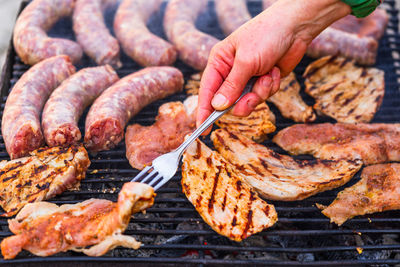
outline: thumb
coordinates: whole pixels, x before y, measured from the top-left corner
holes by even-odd
[[[242,63],[235,59],[233,66],[230,72],[214,96],[211,103],[214,109],[218,110],[222,110],[227,108],[231,106],[238,99],[250,78],[253,76],[252,67],[247,64]]]

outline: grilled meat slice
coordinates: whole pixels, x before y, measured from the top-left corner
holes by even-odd
[[[334,118],[339,122],[351,123],[364,122],[370,122],[383,101],[384,93],[384,72],[375,68],[368,68],[355,66],[354,62],[341,57],[329,56],[317,60],[308,66],[304,74],[305,79],[306,93],[315,98],[316,102],[314,107],[318,112]]]
[[[117,246],[122,246],[135,249],[139,248],[141,243],[136,241],[133,237],[121,234],[127,227],[132,214],[143,210],[153,205],[155,195],[153,188],[145,184],[129,182],[124,185],[119,195],[117,203],[102,199],[90,199],[80,203],[59,206],[55,204],[44,202],[39,202],[26,205],[16,217],[15,219],[9,220],[9,228],[15,235],[4,239],[1,243],[1,251],[5,259],[13,259],[23,248],[38,256],[48,256],[60,252],[70,250],[79,251],[91,256],[100,256]]]
[[[381,164],[369,166],[363,169],[361,176],[361,180],[354,185],[339,192],[336,199],[327,207],[321,205],[317,205],[323,209],[322,213],[331,219],[331,222],[341,225],[346,221],[358,215],[368,214],[390,210],[400,209],[400,164],[392,163],[394,164]]]
[[[232,165],[225,160],[217,153],[213,151],[200,141],[196,140],[188,149],[183,156],[182,177],[182,185],[183,191],[207,224],[209,224],[216,232],[229,238],[235,241],[240,241],[264,229],[272,226],[277,220],[277,214],[273,205],[270,205],[260,198],[257,193],[244,183],[240,174]]]
[[[184,106],[181,102],[171,102],[162,105],[159,109],[159,113],[154,124],[150,126],[142,126],[138,124],[131,125],[127,129],[125,138],[126,148],[126,155],[132,167],[139,169],[143,169],[146,165],[150,165],[154,159],[161,155],[171,151],[179,146],[184,141],[184,137],[195,129],[195,122],[194,113],[189,115]]]
[[[361,167],[362,165],[360,161],[339,160],[296,160],[288,156],[279,154],[264,146],[256,143],[245,137],[222,129],[218,129],[212,133],[211,138],[218,152],[228,161],[234,165],[239,172],[243,175],[245,182],[257,190],[259,194],[268,199],[287,201],[292,201],[301,200],[318,193],[338,187],[348,182]]]
[[[185,85],[184,86],[186,93],[192,95],[198,95],[199,93],[200,83],[202,75],[202,72],[198,73],[196,73],[190,76],[190,79],[186,81]]]
[[[352,159],[350,160],[360,159],[367,165],[395,161],[400,161],[400,124],[385,124],[381,123],[373,124],[351,124],[337,123],[335,124],[326,123],[312,125],[300,124],[291,126],[282,130],[274,137],[273,141],[281,147],[292,154],[296,155],[301,154],[310,154],[317,158],[326,159]]]
[[[267,101],[272,102],[280,111],[282,115],[286,118],[291,119],[296,122],[311,122],[315,120],[316,116],[313,111],[312,107],[308,106],[303,100],[300,95],[300,85],[296,79],[295,75],[292,71],[287,77],[281,79],[280,85],[280,89],[277,93],[270,97]]]
[[[85,178],[85,174],[90,164],[87,152],[82,145],[74,145],[68,148],[57,147],[47,148],[42,148],[31,152],[31,156],[17,159],[10,161],[4,161],[0,162],[0,205],[7,212],[1,216],[11,216],[17,213],[25,204],[48,199],[68,189],[79,188],[80,181]]]

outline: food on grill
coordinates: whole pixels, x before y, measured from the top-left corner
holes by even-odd
[[[190,76],[190,79],[187,80],[185,86],[185,90],[187,94],[193,95],[197,95],[199,94],[200,82],[202,74],[201,71],[200,73],[196,73]]]
[[[166,8],[164,20],[164,26],[165,32],[168,38],[175,46],[178,51],[180,59],[187,64],[197,70],[203,70],[206,66],[209,54],[212,47],[219,41],[214,37],[196,29],[195,22],[200,12],[206,7],[207,1],[191,0],[170,0]]]
[[[354,62],[342,57],[329,56],[317,60],[309,65],[304,74],[305,79],[306,93],[315,98],[316,102],[314,107],[318,112],[329,116],[335,119],[339,122],[349,123],[366,122],[370,122],[383,101],[384,93],[384,72],[375,68],[368,68],[355,66]]]
[[[183,157],[182,174],[182,188],[188,199],[194,206],[206,223],[210,225],[214,231],[235,241],[240,241],[264,229],[272,226],[277,220],[277,214],[273,205],[269,205],[263,200],[244,182],[240,172],[218,154],[197,139],[194,143],[189,146]]]
[[[145,184],[129,182],[125,184],[119,194],[117,203],[103,199],[91,199],[75,204],[67,204],[60,206],[46,202],[41,202],[29,204],[24,207],[15,219],[9,220],[9,228],[15,235],[5,238],[1,243],[1,249],[4,259],[12,259],[24,249],[38,256],[49,256],[61,252],[71,250],[84,253],[89,256],[100,256],[118,246],[137,249],[142,245],[131,236],[121,234],[127,227],[132,214],[145,210],[153,205],[155,195],[153,188]]]
[[[390,210],[395,210],[400,209],[399,193],[400,173],[400,164],[393,163],[391,164],[381,164],[369,166],[363,169],[361,176],[361,180],[354,185],[345,189],[338,193],[337,197],[328,207],[321,205],[317,205],[322,209],[322,213],[326,216],[330,218],[331,222],[341,225],[346,221],[358,215],[368,214]]]
[[[300,95],[300,85],[296,79],[295,75],[292,71],[287,77],[281,79],[280,85],[280,89],[274,95],[270,97],[267,101],[272,102],[280,111],[282,115],[286,118],[292,119],[296,122],[311,122],[315,120],[316,116],[313,111],[312,107],[308,106],[303,100]]]
[[[45,59],[58,55],[68,55],[74,63],[78,62],[82,56],[82,50],[79,44],[71,40],[60,38],[50,38],[46,33],[60,18],[69,16],[72,14],[75,4],[75,0],[33,0],[22,12],[17,19],[13,36],[14,47],[21,60],[26,64],[33,65]]]
[[[211,138],[217,151],[228,161],[235,166],[238,172],[240,172],[245,182],[254,188],[259,194],[268,199],[276,200],[289,201],[301,200],[318,193],[338,187],[348,182],[361,167],[362,165],[360,161],[341,160],[296,160],[289,156],[279,154],[264,146],[256,143],[246,137],[222,129],[218,129],[212,133]]]
[[[114,30],[118,39],[120,42],[125,53],[142,66],[149,66],[172,65],[175,61],[177,56],[177,52],[174,46],[149,31],[146,24],[152,14],[158,11],[163,1],[161,0],[124,0],[119,7],[114,22]]]
[[[82,145],[75,145],[68,148],[55,147],[51,148],[43,148],[33,151],[30,156],[10,161],[4,161],[0,162],[0,205],[7,212],[1,216],[11,216],[17,213],[26,204],[51,198],[58,194],[60,194],[67,189],[78,188],[81,180],[85,178],[85,173],[89,166],[90,162],[86,151]]]
[[[123,138],[124,134],[124,129],[130,118],[137,114],[141,109],[152,102],[163,98],[181,90],[184,82],[183,75],[178,69],[171,67],[148,67],[125,77],[103,92],[96,100],[90,109],[86,119],[85,132],[85,144],[88,149],[95,152],[110,149],[117,145]]]
[[[339,123],[335,124],[326,123],[312,125],[300,124],[291,126],[282,130],[274,137],[273,141],[286,150],[295,155],[302,154],[312,154],[314,157],[324,159],[361,159],[364,164],[368,165],[393,161],[400,161],[400,124],[385,124],[381,123],[371,124],[349,124]]]
[[[228,0],[215,0],[215,6],[216,12],[219,24],[223,31],[227,37],[229,35],[243,24],[250,20],[251,16],[247,8],[246,0],[234,0],[236,1]]]
[[[103,65],[108,64],[116,68],[122,67],[120,60],[120,48],[118,42],[111,34],[107,28],[104,21],[103,12],[107,7],[107,1],[101,0],[76,0],[76,6],[73,13],[73,28],[77,41],[82,47],[85,53],[99,65]]]
[[[40,116],[43,107],[51,92],[61,84],[60,83],[76,71],[67,56],[56,56],[51,58],[47,59],[32,67],[26,72],[22,76],[14,86],[7,99],[4,109],[2,120],[2,133],[7,151],[12,159],[28,155],[28,153],[42,146],[44,140],[40,124]]]
[[[114,83],[118,81],[119,77],[109,65],[98,67],[84,68],[64,81],[51,95],[44,108],[42,116],[42,125],[46,143],[50,146],[67,146],[78,142],[81,138],[81,133],[78,127],[78,121],[84,110],[106,89]]]
[[[137,169],[143,169],[146,165],[150,165],[153,160],[159,156],[175,149],[183,142],[186,135],[191,133],[195,128],[195,123],[194,112],[190,113],[181,102],[170,102],[164,104],[159,108],[159,112],[155,123],[150,126],[143,126],[136,124],[127,127],[125,139],[126,147],[126,155],[131,166]]]

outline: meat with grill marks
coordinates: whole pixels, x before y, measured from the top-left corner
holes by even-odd
[[[287,151],[294,155],[303,154],[310,154],[317,158],[326,159],[349,159],[353,160],[358,159],[362,160],[365,165],[368,165],[393,161],[400,161],[400,124],[386,124],[382,123],[370,124],[359,123],[353,124],[335,123],[337,124],[324,123],[311,125],[299,124],[291,126],[280,131],[272,140]]]
[[[214,231],[235,241],[240,241],[273,225],[277,220],[277,214],[273,205],[268,204],[258,196],[258,194],[245,183],[244,183],[240,173],[231,164],[225,160],[217,153],[213,151],[200,141],[196,140],[187,150],[184,154],[183,158],[182,173],[182,185],[183,191],[199,213],[206,223],[210,225]]]
[[[341,57],[329,56],[320,59],[310,64],[307,68],[304,74],[305,79],[306,93],[315,98],[316,102],[314,108],[318,112],[334,118],[339,122],[351,123],[364,122],[370,122],[380,106],[383,100],[385,88],[384,77],[384,72],[380,69],[360,67],[356,66],[353,61]]]
[[[301,200],[318,193],[338,187],[348,182],[362,166],[361,161],[339,160],[296,160],[289,156],[279,154],[261,144],[258,144],[243,136],[222,129],[218,129],[212,133],[211,138],[217,151],[228,161],[233,164],[238,172],[240,172],[245,182],[257,190],[259,194],[268,199],[274,200],[291,201]]]
[[[85,178],[85,174],[90,164],[87,152],[82,145],[74,145],[68,148],[57,147],[47,148],[42,148],[31,152],[31,156],[9,161],[4,161],[0,162],[0,205],[7,212],[1,216],[11,216],[16,214],[26,204],[48,199],[68,189],[79,188],[80,181]]]
[[[280,111],[282,115],[286,118],[292,119],[296,122],[311,122],[315,120],[316,116],[312,108],[306,104],[303,100],[300,95],[300,85],[297,80],[293,72],[286,77],[281,79],[280,86],[280,90],[268,99],[267,101],[272,102]]]
[[[383,211],[400,209],[400,164],[396,163],[390,164],[381,164],[369,166],[363,169],[361,176],[361,180],[354,185],[339,192],[336,199],[327,207],[321,205],[317,205],[322,209],[322,213],[326,216],[330,218],[331,222],[341,225],[347,220],[359,215],[369,214]]]
[[[1,251],[4,259],[12,259],[24,249],[38,256],[49,256],[59,252],[70,250],[81,252],[89,256],[100,256],[118,246],[137,249],[142,245],[131,236],[121,234],[127,227],[132,214],[142,211],[153,205],[155,195],[153,188],[145,184],[129,182],[125,184],[119,194],[117,203],[103,199],[90,199],[80,203],[58,206],[52,203],[44,202],[39,202],[26,205],[16,217],[15,219],[9,220],[9,228],[15,235],[5,238],[1,243]]]

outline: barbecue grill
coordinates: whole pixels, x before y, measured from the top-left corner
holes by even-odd
[[[267,201],[275,205],[280,219],[276,225],[239,243],[234,242],[217,234],[203,221],[182,192],[180,184],[180,170],[177,175],[165,186],[159,190],[153,207],[147,210],[146,214],[135,214],[125,233],[134,236],[144,244],[139,250],[117,248],[101,257],[89,257],[73,252],[60,253],[46,258],[37,257],[27,252],[21,253],[16,259],[7,261],[0,259],[1,264],[21,263],[44,264],[52,265],[56,262],[108,264],[107,262],[154,264],[185,264],[189,266],[240,264],[262,264],[272,266],[305,265],[309,266],[352,265],[386,266],[400,263],[400,211],[392,211],[355,218],[338,227],[332,223],[315,207],[315,203],[329,204],[344,187],[319,194],[302,201],[290,202]],[[81,181],[81,190],[65,192],[49,201],[58,204],[75,203],[91,198],[103,198],[116,201],[118,192],[124,183],[129,181],[139,172],[131,168],[125,156],[125,145],[122,141],[114,150],[101,152],[91,158],[92,163],[86,179]],[[398,28],[398,14],[394,0],[385,0],[384,7],[390,15],[388,29],[380,43],[376,67],[385,71],[386,91],[382,106],[372,122],[400,123],[400,60],[392,56],[400,51],[400,36]],[[28,68],[15,53],[11,42],[1,79],[1,116],[7,95],[15,83]],[[153,123],[159,106],[163,103],[171,101],[182,101],[188,96],[183,92],[152,104],[143,109],[131,122],[149,125]],[[208,12],[199,19],[197,26],[204,31],[222,39],[223,33],[218,27],[213,2],[209,2]],[[57,23],[50,32],[51,36],[73,38],[71,19],[66,19]],[[123,68],[118,71],[120,78],[142,68],[126,56],[122,55]],[[163,37],[162,18],[165,7],[165,2],[162,9],[149,23],[151,30]],[[271,107],[277,118],[277,131],[293,124],[290,120],[283,118],[275,107]],[[10,235],[6,218],[0,218],[0,240]],[[304,58],[295,71],[299,80],[303,82],[301,75],[312,59]],[[184,73],[186,80],[196,71],[178,61],[175,65]],[[251,13],[255,15],[261,11],[261,1],[249,1],[248,6]],[[0,137],[0,160],[9,160],[2,137]],[[85,56],[78,68],[94,66],[94,62]],[[115,10],[108,10],[106,16],[107,23],[111,26]],[[286,153],[270,141],[263,143],[279,153]],[[312,106],[314,100],[303,94],[305,101]],[[359,180],[359,173],[346,186],[353,184]],[[331,122],[332,120],[319,117],[317,122]],[[80,122],[81,132],[84,127],[84,118]],[[212,146],[210,139],[205,139],[206,144]],[[299,159],[310,159],[310,156],[300,156]],[[21,4],[21,10],[26,6],[27,0]]]

